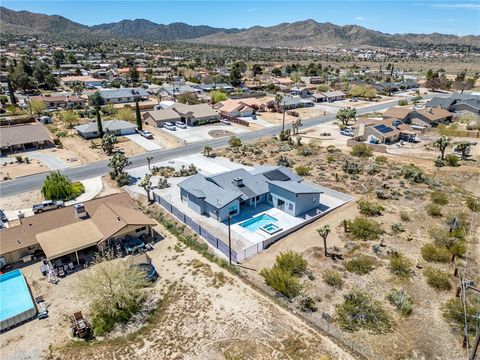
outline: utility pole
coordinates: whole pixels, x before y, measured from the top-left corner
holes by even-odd
[[[480,325],[478,325],[477,325],[476,329],[476,335],[470,358],[469,360],[475,360],[477,355],[480,339]],[[478,324],[478,320],[477,319],[477,323]]]
[[[231,266],[232,262],[231,243],[231,217],[232,216],[228,215],[228,232],[229,250],[229,263]]]
[[[466,304],[466,291],[470,289],[480,293],[480,289],[475,287],[474,286],[473,281],[469,280],[461,279],[460,288],[460,293],[462,304]],[[480,319],[477,319],[476,334],[473,346],[470,353],[468,360],[476,360],[480,341]],[[464,340],[464,345],[467,350],[467,357],[469,350],[469,342],[468,335],[466,332]],[[466,309],[464,306],[464,313],[466,313]]]

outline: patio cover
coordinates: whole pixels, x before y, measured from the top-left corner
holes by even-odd
[[[86,220],[84,221],[75,223],[61,227],[45,232],[37,234],[36,237],[47,257],[51,260],[86,248],[96,244],[103,239],[103,235],[92,220]]]

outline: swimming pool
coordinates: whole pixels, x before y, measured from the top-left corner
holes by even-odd
[[[25,279],[20,270],[16,270],[0,275],[0,331],[3,331],[7,329],[32,318],[36,315],[36,308]]]
[[[240,224],[240,226],[252,232],[254,232],[267,225],[274,223],[278,221],[277,219],[267,214],[262,214],[246,221]]]

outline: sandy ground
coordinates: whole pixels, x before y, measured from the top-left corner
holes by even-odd
[[[55,359],[226,359],[354,359],[327,338],[317,333],[294,316],[271,302],[238,279],[216,265],[208,262],[197,253],[176,244],[176,239],[168,237],[156,245],[149,254],[160,276],[160,280],[148,291],[167,294],[167,300],[153,327],[144,334],[129,336],[129,341],[121,340],[88,346],[63,346],[71,343],[68,333],[69,327],[67,318],[72,312],[80,310],[88,317],[88,307],[75,294],[75,286],[84,270],[66,277],[57,285],[48,284],[41,276],[37,264],[27,267],[23,271],[32,289],[34,296],[42,294],[49,305],[49,318],[45,320],[35,320],[0,335],[2,350],[2,359],[36,359],[49,357]]]

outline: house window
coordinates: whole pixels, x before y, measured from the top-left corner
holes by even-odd
[[[260,200],[260,196],[256,196],[255,200],[258,201]]]
[[[146,227],[142,227],[135,230],[136,233],[141,232],[146,230]]]
[[[291,203],[289,203],[288,208],[290,211],[293,211],[293,204]]]
[[[232,205],[234,206],[230,206],[229,211],[229,215],[232,215],[237,214],[238,210],[237,205]]]

